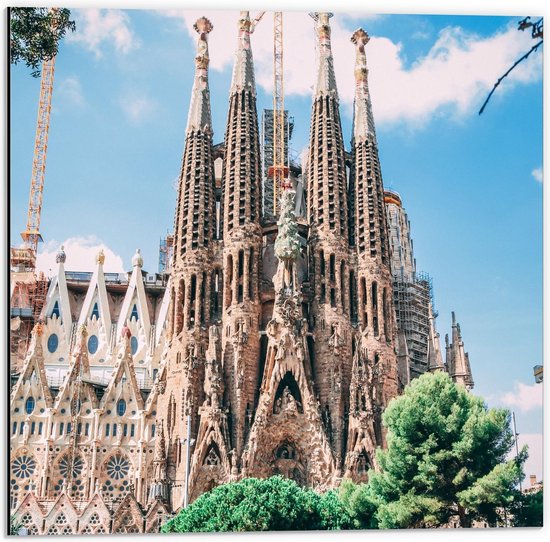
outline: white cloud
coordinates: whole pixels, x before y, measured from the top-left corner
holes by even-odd
[[[523,488],[529,487],[529,476],[534,474],[537,478],[537,482],[543,480],[543,435],[539,433],[526,433],[518,435],[518,446],[520,451],[524,445],[528,445],[528,450],[529,456],[524,466],[525,479],[523,483]],[[509,459],[515,457],[515,446],[509,454]]]
[[[85,104],[85,99],[83,95],[82,86],[78,77],[76,76],[69,76],[62,79],[57,86],[57,91],[61,98],[76,106],[81,107]]]
[[[133,124],[138,125],[152,117],[157,108],[157,102],[143,95],[142,96],[132,94],[122,97],[120,100],[120,105],[128,120]]]
[[[105,255],[104,271],[109,272],[114,272],[121,273],[125,271],[122,258],[111,250],[108,246],[95,236],[88,236],[86,237],[71,237],[62,242],[58,242],[53,240],[45,244],[42,249],[38,254],[36,265],[38,271],[42,271],[48,276],[55,275],[57,269],[56,256],[59,250],[60,246],[64,246],[64,251],[66,255],[66,261],[64,266],[67,271],[93,271],[96,264],[95,257],[102,248]]]
[[[67,35],[67,41],[72,42],[80,43],[95,54],[98,58],[102,56],[102,45],[106,43],[111,43],[117,51],[124,54],[139,46],[139,41],[130,26],[129,16],[121,10],[111,9],[99,9],[91,8],[75,10],[76,32]]]
[[[533,169],[532,174],[532,175],[537,182],[542,183],[543,181],[543,172],[542,167],[537,168]]]
[[[525,413],[537,409],[542,409],[543,403],[543,384],[537,384],[527,385],[517,381],[514,384],[514,391],[505,393],[498,401],[505,406],[518,409],[520,412]]]
[[[421,125],[443,109],[454,118],[475,114],[498,78],[524,53],[532,46],[531,36],[511,27],[485,39],[457,27],[447,27],[441,31],[426,56],[417,59],[410,68],[405,67],[403,59],[403,45],[384,37],[373,37],[367,47],[374,115],[378,124],[402,121],[415,125]],[[285,95],[307,95],[311,93],[315,74],[315,55],[313,21],[306,13],[284,12],[284,57]],[[204,15],[211,19],[215,28],[210,36],[211,69],[221,70],[233,64],[238,12],[220,11],[190,11],[173,9],[160,11],[162,15],[179,18],[195,43],[197,35],[192,27],[197,18]],[[354,49],[349,39],[356,28],[349,25],[367,20],[364,15],[351,20],[337,15],[331,20],[333,52],[340,99],[350,114],[354,91]],[[257,26],[252,38],[257,82],[268,92],[272,91],[272,64],[273,32],[272,15],[269,11]],[[503,82],[492,99],[496,100],[517,82],[527,83],[541,78],[541,53],[533,53],[529,59],[521,63]]]

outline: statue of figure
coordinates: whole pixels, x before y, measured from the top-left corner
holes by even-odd
[[[185,359],[184,358],[184,363],[187,370],[194,368],[196,363],[195,359],[195,354],[196,346],[193,344],[189,344],[187,347],[187,351]]]
[[[244,368],[242,364],[241,364],[238,370],[237,385],[237,389],[240,390],[241,390],[244,382]]]
[[[23,432],[23,442],[26,444],[29,438],[29,430],[30,420],[30,416],[27,416],[24,423]]]
[[[232,336],[232,340],[233,346],[237,354],[240,355],[243,353],[244,346],[247,342],[248,338],[248,333],[247,333],[244,321],[241,319],[237,321],[235,331]]]
[[[266,327],[266,331],[267,335],[274,338],[276,335],[277,327],[277,323],[275,319],[271,319],[268,323]]]
[[[301,404],[294,397],[291,392],[289,387],[287,385],[283,391],[281,399],[282,399],[281,404],[282,409],[287,411],[292,414],[296,414],[301,407]]]
[[[275,405],[274,412],[275,414],[279,414],[281,412],[282,408],[282,396],[280,396],[277,400]]]
[[[222,392],[223,380],[220,373],[219,363],[216,359],[208,360],[205,361],[205,372],[204,389],[206,397],[205,400],[205,404],[215,407],[219,407],[219,399]]]
[[[332,334],[329,340],[329,345],[333,347],[335,356],[339,354],[339,347],[343,345],[343,339],[341,331],[341,325],[339,321],[337,324],[332,326]]]
[[[333,389],[336,393],[340,392],[342,383],[342,380],[341,369],[339,365],[337,367],[333,369],[332,380],[333,385]]]

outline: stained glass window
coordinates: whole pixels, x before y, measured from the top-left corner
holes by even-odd
[[[33,397],[31,396],[29,396],[26,401],[25,406],[25,411],[27,414],[31,414],[34,410],[35,406],[35,401]]]
[[[31,456],[24,455],[15,459],[12,464],[12,472],[16,478],[27,478],[31,477],[34,473],[36,468],[36,462]]]
[[[53,333],[48,337],[47,346],[49,353],[53,353],[57,350],[59,342],[58,336],[54,333]]]
[[[91,335],[88,340],[88,349],[89,353],[93,355],[97,352],[98,346],[98,337],[95,335]]]

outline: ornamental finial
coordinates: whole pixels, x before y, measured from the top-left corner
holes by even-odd
[[[61,245],[60,249],[56,255],[56,263],[62,263],[64,264],[66,260],[66,254],[64,251],[64,247],[65,246]]]
[[[143,267],[143,259],[140,252],[140,249],[138,248],[132,259],[132,266],[134,267],[138,266],[139,268]]]

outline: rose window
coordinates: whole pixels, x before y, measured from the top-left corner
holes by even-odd
[[[128,491],[130,487],[129,473],[130,469],[130,462],[121,455],[115,455],[108,460],[105,467],[107,476],[102,485],[103,494],[106,499],[117,500],[123,497]]]
[[[82,472],[84,464],[82,458],[78,457],[75,457],[73,462],[72,469],[70,476],[71,478],[75,478],[79,477]],[[59,462],[59,471],[61,475],[65,478],[69,478],[70,466],[70,460],[68,456],[66,456]]]
[[[31,477],[34,473],[36,469],[36,461],[31,457],[25,455],[19,457],[15,459],[12,465],[12,472],[16,478],[22,478],[22,479]]]
[[[84,469],[84,462],[82,458],[78,456],[74,458],[71,471],[70,460],[69,455],[65,455],[59,462],[51,488],[51,496],[56,497],[60,494],[64,483],[70,478],[71,484],[68,488],[72,497],[75,498],[83,498],[84,496],[85,485],[82,476]]]
[[[107,465],[107,473],[112,479],[117,480],[124,478],[128,475],[129,469],[129,464],[127,460],[122,457],[117,455],[110,459]]]

